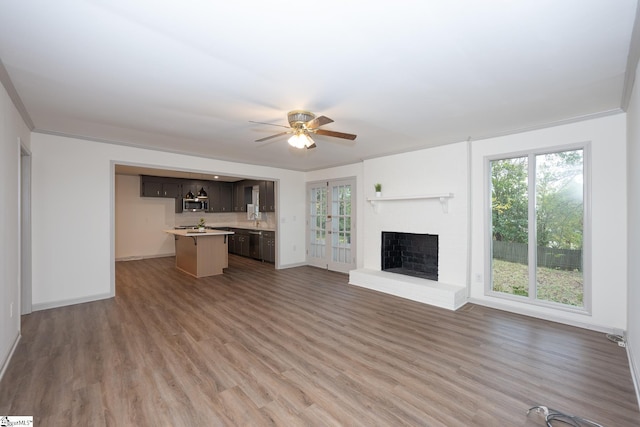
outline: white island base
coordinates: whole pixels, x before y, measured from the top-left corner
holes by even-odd
[[[463,286],[446,284],[431,280],[399,274],[369,269],[358,269],[349,271],[349,284],[366,288],[393,295],[419,302],[451,310],[456,310],[464,305],[467,299],[467,289]]]

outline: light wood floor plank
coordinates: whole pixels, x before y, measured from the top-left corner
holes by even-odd
[[[537,404],[589,418],[606,426],[640,426],[640,418],[625,350],[606,340],[604,334],[472,305],[453,312],[348,285],[346,275],[309,267],[275,270],[273,265],[231,255],[224,275],[197,279],[175,270],[173,257],[116,263],[116,298],[33,313],[22,318],[22,339],[0,385],[0,414],[33,415],[37,426],[76,425],[107,426],[135,425],[368,426],[378,425],[473,426],[544,426],[541,416],[525,412]]]

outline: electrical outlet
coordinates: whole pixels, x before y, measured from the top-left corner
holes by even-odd
[[[475,280],[477,283],[481,283],[483,281],[483,277],[482,274],[478,273],[475,276]]]

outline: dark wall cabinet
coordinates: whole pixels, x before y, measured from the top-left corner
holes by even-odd
[[[181,184],[174,180],[167,178],[157,177],[141,176],[141,197],[156,197],[177,198],[181,198]]]
[[[232,212],[232,184],[225,182],[211,182],[208,188],[209,196],[209,212]]]
[[[253,188],[256,184],[259,189],[259,210],[262,212],[275,212],[275,183],[271,181],[242,180],[234,183],[233,194],[233,212],[246,212],[246,205],[253,202],[252,195]]]
[[[259,189],[260,211],[265,212],[275,212],[275,192],[274,187],[275,183],[272,181],[259,181]]]
[[[233,184],[233,212],[246,212],[247,204],[252,203],[252,184],[248,181],[238,181]]]
[[[233,209],[232,205],[232,201],[233,183],[221,182],[219,184],[218,210],[215,212],[231,212]]]
[[[234,183],[213,181],[203,181],[175,178],[151,176],[142,175],[141,180],[140,193],[141,197],[160,197],[176,199],[176,212],[182,212],[182,200],[190,191],[195,197],[202,188],[207,194],[209,201],[209,212],[246,212],[247,205],[252,203],[253,186],[257,185],[259,189],[259,196],[260,204],[258,209],[262,212],[275,212],[275,183],[271,181],[242,180]]]

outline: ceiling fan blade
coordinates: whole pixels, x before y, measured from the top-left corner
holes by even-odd
[[[346,139],[352,140],[356,140],[357,135],[333,131],[329,130],[322,129],[318,129],[313,131],[315,134],[328,136]]]
[[[283,132],[276,134],[263,138],[254,141],[256,142],[260,142],[264,141],[277,137],[287,134],[292,133],[289,131],[285,131],[287,132]]]
[[[251,123],[262,124],[281,127],[288,128],[290,128],[290,126],[286,126],[277,124],[267,123],[265,122],[249,121]]]
[[[333,120],[325,116],[320,116],[307,122],[306,125],[307,129],[314,129],[329,123],[335,122]]]

